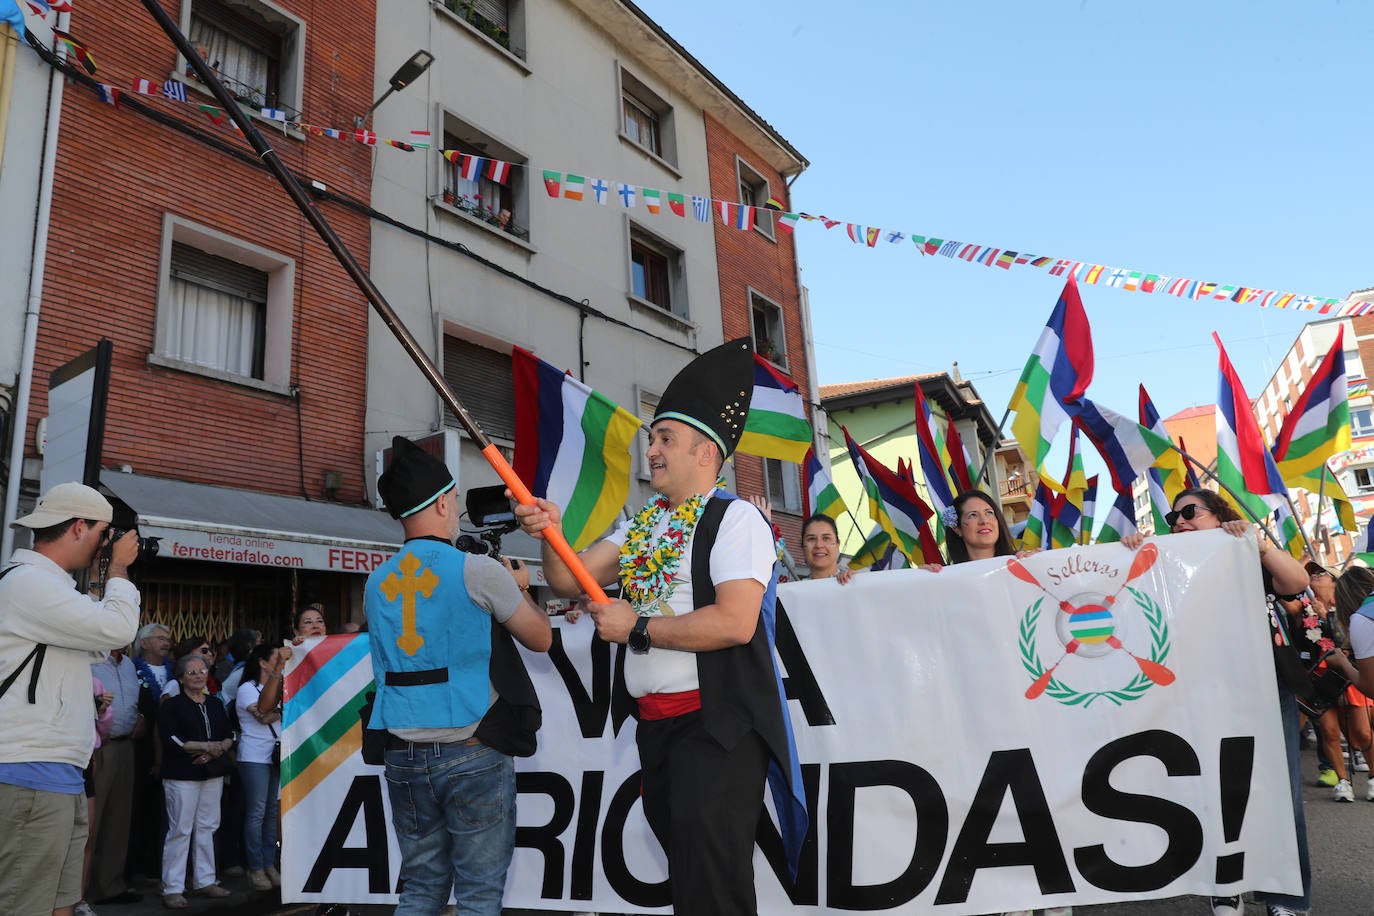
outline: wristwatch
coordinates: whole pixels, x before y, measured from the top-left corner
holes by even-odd
[[[628,637],[627,642],[631,652],[642,655],[649,652],[651,645],[651,639],[647,629],[649,617],[639,617]]]

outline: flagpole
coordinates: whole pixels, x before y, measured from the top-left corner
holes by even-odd
[[[1287,546],[1279,541],[1269,529],[1263,520],[1255,516],[1253,512],[1232,488],[1223,481],[1205,465],[1176,445],[1171,442],[1170,447],[1214,482],[1231,497],[1234,504],[1240,508],[1261,530],[1275,546],[1287,552]]]
[[[1316,554],[1312,547],[1311,543],[1303,527],[1297,511],[1296,506],[1289,494],[1285,493],[1285,499],[1289,507],[1308,554],[1315,560]],[[1318,525],[1320,522],[1320,516],[1318,515],[1317,519]]]
[[[972,484],[973,489],[978,489],[989,466],[995,458],[996,447],[1001,440],[1003,428],[1010,416],[1012,409],[1009,404],[998,424],[992,450],[986,456],[977,476],[973,479]]]
[[[1322,461],[1322,471],[1319,484],[1317,512],[1316,517],[1317,521],[1314,527],[1314,533],[1320,528],[1324,527],[1322,520],[1324,508],[1324,500],[1325,480],[1329,470],[1326,465],[1326,461]],[[1316,553],[1312,555],[1316,560]],[[1335,514],[1339,517],[1339,511]],[[1327,542],[1329,546],[1329,537]]]
[[[142,0],[144,6],[226,112],[386,325],[472,439],[486,459],[520,503],[532,506],[536,500],[449,386],[444,377],[399,318],[376,285],[276,153],[209,66],[157,0]],[[568,568],[584,591],[596,602],[606,602],[605,594],[575,553],[559,528],[551,526],[543,532],[546,541]]]

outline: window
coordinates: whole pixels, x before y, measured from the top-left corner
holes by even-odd
[[[1374,435],[1374,411],[1369,408],[1358,408],[1350,410],[1352,436],[1360,437]]]
[[[622,68],[620,74],[621,104],[621,136],[627,141],[641,148],[671,166],[676,166],[676,158],[673,111],[668,103],[641,81]]]
[[[755,212],[754,227],[761,234],[770,239],[774,238],[773,212],[765,207],[771,197],[768,180],[743,161],[737,158],[736,162],[738,182],[739,203],[757,208]]]
[[[234,381],[258,382],[282,391],[288,386],[294,291],[294,261],[269,251],[169,215],[165,219],[155,349],[149,361]]]
[[[517,0],[442,0],[442,7],[459,20],[465,23],[476,32],[522,60],[525,56],[523,36],[523,4]]]
[[[1374,491],[1374,480],[1371,479],[1371,468],[1354,468],[1354,477],[1357,489],[1361,492],[1367,492]]]
[[[665,241],[632,224],[630,230],[629,252],[630,294],[632,299],[652,304],[658,308],[684,319],[688,317],[682,252]]]
[[[782,368],[787,369],[785,330],[784,330],[781,307],[751,290],[749,296],[753,339],[756,352],[761,356]]]
[[[638,439],[640,444],[637,454],[637,458],[639,466],[639,476],[644,480],[648,480],[650,476],[646,454],[648,441],[647,432],[651,425],[658,408],[659,400],[659,395],[641,391],[638,395],[638,417],[643,425],[646,435]]]
[[[463,404],[489,438],[513,442],[515,429],[514,385],[511,355],[447,333],[444,338],[444,378],[452,390],[462,393]],[[445,408],[445,424],[451,426],[459,425],[457,418]]]
[[[304,22],[263,0],[238,0],[232,4],[223,0],[194,0],[183,5],[182,26],[191,41],[233,94],[253,110],[265,107],[283,109],[292,120],[300,118],[304,46]]]
[[[445,116],[444,150],[456,150],[459,154],[444,162],[444,202],[492,229],[528,241],[528,179],[527,158],[478,130],[451,116]],[[501,162],[513,164],[503,176],[499,170]],[[466,157],[480,158],[475,168]]]
[[[801,512],[800,478],[797,464],[772,458],[764,458],[764,472],[767,496],[774,509],[797,514]]]

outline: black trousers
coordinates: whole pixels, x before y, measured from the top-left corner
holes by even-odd
[[[647,821],[667,854],[674,916],[754,916],[757,911],[753,864],[754,839],[762,809],[768,757],[767,748],[761,737],[752,731],[728,751],[706,733],[699,711],[663,720],[639,722],[636,730],[643,774],[642,800]]]

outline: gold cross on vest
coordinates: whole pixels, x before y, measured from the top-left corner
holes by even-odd
[[[440,581],[439,577],[429,569],[424,569],[420,576],[421,561],[414,554],[408,553],[399,562],[401,574],[392,573],[380,584],[379,589],[389,602],[394,602],[399,596],[402,600],[402,632],[397,641],[398,647],[409,656],[415,655],[424,643],[424,639],[417,631],[416,594],[429,598]]]

